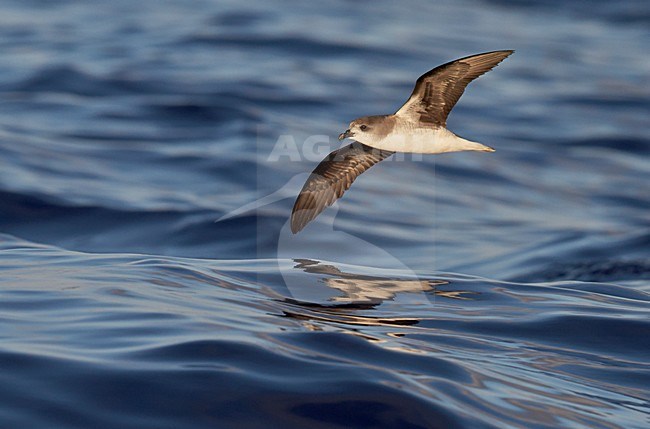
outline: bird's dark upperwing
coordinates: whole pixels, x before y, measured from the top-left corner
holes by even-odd
[[[330,153],[314,170],[306,182],[297,198],[292,211],[291,220],[291,229],[294,234],[301,230],[327,207],[331,205],[342,196],[356,178],[375,164],[390,156],[393,152],[376,149],[358,142],[353,143]]]
[[[402,107],[397,111],[395,115],[411,118],[413,122],[419,122],[428,123],[432,125],[445,127],[448,115],[463,93],[466,87],[470,82],[493,68],[515,51],[509,50],[484,53],[463,58],[444,64],[433,69],[418,78],[414,89],[410,97]]]

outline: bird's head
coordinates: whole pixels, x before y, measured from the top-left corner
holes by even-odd
[[[367,143],[376,140],[377,136],[384,133],[386,118],[386,116],[370,116],[358,118],[354,120],[349,124],[349,128],[344,132],[339,135],[339,140],[342,140],[346,138],[350,138],[361,143]]]

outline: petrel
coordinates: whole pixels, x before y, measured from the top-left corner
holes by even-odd
[[[397,152],[432,154],[462,151],[495,152],[493,148],[461,138],[445,128],[448,115],[463,93],[467,85],[476,78],[489,71],[515,51],[503,50],[483,53],[458,59],[434,68],[418,78],[411,96],[394,114],[361,117],[352,121],[347,130],[339,135],[339,141],[350,137],[354,142],[331,153],[315,168],[303,187],[295,202],[291,217],[291,229],[294,234],[300,231],[326,208],[343,195],[357,177],[374,165]]]

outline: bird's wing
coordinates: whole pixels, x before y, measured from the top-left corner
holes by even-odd
[[[406,117],[415,122],[422,122],[437,126],[445,126],[448,115],[463,93],[466,87],[470,82],[493,68],[515,51],[509,50],[483,53],[459,59],[437,67],[419,77],[411,96],[401,108],[397,111],[396,115]]]
[[[342,196],[356,178],[375,164],[390,156],[393,152],[376,149],[358,142],[354,142],[331,153],[315,168],[303,187],[295,202],[291,216],[291,229],[294,234],[301,230],[327,207],[331,205]]]

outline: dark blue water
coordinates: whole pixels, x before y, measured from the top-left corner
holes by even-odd
[[[5,1],[0,4],[0,402],[1,428],[646,428],[650,423],[650,137],[650,7],[646,1],[545,2],[456,0],[436,2],[152,1]],[[354,117],[397,110],[421,72],[455,58],[494,49],[516,49],[515,55],[471,85],[450,117],[449,127],[464,137],[496,147],[495,154],[465,153],[392,159],[364,174],[341,201],[295,237],[288,229],[289,210],[305,178]]]

